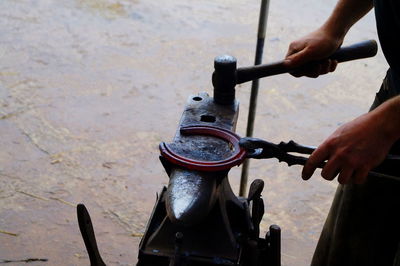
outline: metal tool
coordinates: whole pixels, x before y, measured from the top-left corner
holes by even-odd
[[[261,65],[262,61],[267,24],[269,6],[270,0],[262,0],[261,2],[258,29],[255,59],[254,65]],[[253,135],[254,123],[256,115],[257,103],[258,94],[259,86],[259,80],[255,78],[252,82],[250,98],[246,132],[246,137],[252,137]],[[248,179],[248,175],[249,161],[245,160],[243,163],[240,181],[240,185],[239,196],[244,196],[246,190]]]
[[[240,148],[239,143],[240,137],[233,132],[223,128],[205,125],[196,125],[179,128],[182,135],[200,135],[213,136],[225,140],[231,145],[234,152],[232,155],[225,159],[216,161],[205,161],[192,159],[176,153],[164,141],[159,145],[161,156],[169,161],[170,163],[184,167],[191,170],[205,171],[210,172],[228,170],[234,166],[242,163],[246,156],[246,151]]]
[[[218,56],[214,60],[214,66],[215,70],[212,77],[212,80],[214,88],[214,99],[217,104],[226,105],[230,105],[234,103],[235,97],[235,86],[246,82],[261,78],[285,73],[301,71],[321,62],[322,61],[328,59],[335,60],[339,63],[357,59],[372,57],[376,55],[377,51],[377,43],[373,40],[368,40],[345,47],[342,47],[329,57],[320,61],[314,61],[298,67],[291,67],[286,64],[284,60],[268,64],[237,68],[237,61],[235,57],[227,55]]]
[[[304,146],[297,143],[292,140],[288,142],[280,142],[278,145],[261,139],[246,137],[239,140],[239,145],[247,150],[247,158],[264,159],[276,158],[280,162],[286,162],[288,166],[297,165],[305,165],[308,159],[309,158],[290,154],[292,152],[302,154],[312,154],[316,148],[312,146]],[[400,164],[400,156],[389,154],[381,164],[369,172],[369,176],[399,180],[400,176],[397,169]],[[321,168],[325,167],[326,162],[322,162],[316,167]]]
[[[245,137],[239,141],[239,145],[247,150],[247,158],[261,159],[265,159],[276,158],[280,162],[286,162],[288,166],[297,165],[305,165],[308,158],[294,155],[290,154],[290,152],[305,154],[311,154],[315,149],[315,147],[307,146],[303,146],[298,144],[292,140],[288,142],[280,142],[279,144],[275,144],[258,138]],[[320,168],[324,167],[325,163],[321,163],[319,166]]]
[[[90,216],[86,208],[83,204],[77,204],[77,214],[79,226],[89,257],[91,266],[104,266],[106,265],[103,260],[100,254],[98,249],[96,240],[93,227]]]

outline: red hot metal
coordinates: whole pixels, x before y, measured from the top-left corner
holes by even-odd
[[[234,166],[240,165],[245,159],[247,154],[246,150],[240,147],[239,144],[240,137],[234,133],[228,130],[222,128],[210,126],[202,125],[198,125],[194,126],[189,126],[180,128],[180,133],[184,135],[200,135],[213,136],[219,138],[228,142],[234,147],[234,154],[227,158],[223,160],[215,161],[203,161],[191,159],[180,155],[175,153],[165,142],[160,143],[159,147],[162,156],[171,163],[188,169],[193,170],[209,172],[228,170]]]

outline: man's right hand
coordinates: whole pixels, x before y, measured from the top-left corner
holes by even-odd
[[[343,41],[343,38],[334,36],[322,28],[321,28],[291,43],[286,56],[285,63],[287,66],[294,67],[298,67],[309,62],[323,59],[328,57],[336,51],[341,45]],[[296,77],[306,76],[308,77],[315,78],[320,75],[332,72],[336,69],[337,61],[328,59],[323,61],[319,64],[314,64],[310,67],[290,74]]]

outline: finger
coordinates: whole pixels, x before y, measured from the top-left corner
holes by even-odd
[[[321,75],[326,74],[330,72],[330,68],[332,60],[328,59],[327,60],[323,60],[320,64],[320,70],[319,75]]]
[[[290,72],[291,75],[298,78],[299,77],[305,76],[304,75],[304,73],[303,72],[295,71],[294,72]]]
[[[354,173],[352,177],[352,181],[356,184],[361,184],[365,182],[368,174],[369,170],[365,168],[360,168],[362,169],[357,169]]]
[[[297,67],[302,65],[312,60],[312,50],[311,50],[307,47],[303,49],[286,57],[285,62],[285,64],[291,67]]]
[[[341,184],[346,184],[350,183],[353,173],[353,169],[351,168],[346,168],[342,169],[338,177],[338,182]]]
[[[338,64],[338,61],[336,60],[331,60],[330,69],[329,71],[332,72],[334,72]]]
[[[324,179],[328,180],[332,180],[337,176],[341,169],[341,165],[337,159],[330,159],[324,167],[322,171],[321,170],[321,175]]]
[[[321,67],[319,64],[311,63],[309,63],[295,71],[289,73],[293,76],[296,77],[306,76],[311,78],[315,78],[319,76],[320,75]]]
[[[310,69],[306,72],[305,76],[312,78],[317,78],[321,73],[322,68],[321,64],[313,64],[313,66],[309,68]]]
[[[304,42],[292,42],[289,46],[288,53],[287,51],[286,58],[293,54],[294,54],[302,50],[306,47],[306,43]]]
[[[318,148],[311,154],[302,170],[302,176],[303,180],[308,180],[312,175],[317,167],[324,161],[329,157],[329,151],[326,146],[322,145]]]

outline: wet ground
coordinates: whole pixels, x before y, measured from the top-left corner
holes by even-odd
[[[101,253],[108,265],[135,265],[138,245],[157,193],[169,181],[158,161],[158,143],[172,139],[187,97],[200,91],[212,93],[211,78],[214,56],[227,53],[237,56],[239,66],[251,65],[253,60],[259,1],[203,0],[199,1],[87,0],[47,0],[43,1],[7,0],[0,3],[0,260],[48,259],[30,265],[88,265],[88,257],[78,229],[74,205],[84,202],[92,215]],[[341,65],[334,74],[318,79],[296,79],[286,74],[262,80],[256,124],[255,136],[276,142],[293,139],[302,144],[317,145],[339,125],[367,110],[384,75],[386,64],[380,52],[376,58]],[[317,175],[307,183],[300,179],[301,167],[290,167],[270,160],[251,163],[250,178],[262,178],[267,183],[264,195],[267,213],[262,221],[263,233],[272,222],[283,227],[283,265],[308,265],[337,183],[322,181]],[[319,0],[301,1],[288,0],[271,2],[264,62],[283,59],[289,42],[313,29],[322,22],[334,5],[335,0]],[[349,33],[346,43],[375,38],[374,16],[369,15]],[[249,85],[239,86],[237,97],[242,102],[237,132],[244,136],[248,107]],[[238,191],[240,169],[234,169],[230,177],[233,188]]]

